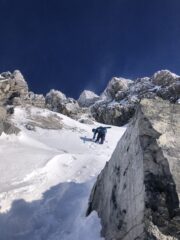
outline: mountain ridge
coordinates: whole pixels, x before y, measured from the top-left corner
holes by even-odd
[[[44,97],[42,94],[36,94],[30,91],[27,83],[19,70],[15,70],[13,73],[7,72],[0,74],[0,104],[4,106],[14,106],[28,104],[38,107],[47,108],[53,111],[65,114],[77,120],[91,119],[102,123],[120,126],[126,124],[134,114],[137,106],[142,98],[154,98],[159,97],[165,100],[167,100],[173,103],[178,103],[180,98],[180,77],[168,70],[161,70],[154,73],[152,77],[139,78],[132,81],[132,80],[119,77],[114,77],[110,80],[105,89],[99,96],[88,90],[84,90],[80,95],[78,100],[68,97],[60,91],[51,89]]]

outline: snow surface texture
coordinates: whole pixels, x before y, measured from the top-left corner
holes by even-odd
[[[85,217],[89,195],[92,187],[96,179],[96,177],[109,159],[118,141],[124,132],[126,128],[113,127],[109,129],[105,143],[102,145],[94,143],[91,139],[92,135],[91,126],[79,123],[63,115],[54,113],[48,110],[35,108],[33,107],[29,110],[20,107],[16,107],[13,120],[16,124],[22,130],[18,136],[2,134],[0,138],[0,167],[1,171],[0,186],[0,239],[5,240],[98,240],[103,239],[100,237],[101,225],[97,215],[94,211],[89,217]],[[29,131],[25,127],[29,120],[29,115],[34,118],[39,117],[50,117],[56,115],[62,122],[63,128],[60,130],[49,130],[36,127],[36,131]],[[93,127],[100,126],[96,122]]]

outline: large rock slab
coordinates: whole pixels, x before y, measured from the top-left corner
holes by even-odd
[[[180,209],[179,207],[180,193],[180,105],[176,104],[172,104],[166,101],[158,99],[146,99],[142,100],[134,117],[122,138],[119,142],[110,160],[100,174],[90,196],[89,205],[87,215],[94,210],[97,211],[102,223],[102,235],[108,240],[176,240],[180,239]]]

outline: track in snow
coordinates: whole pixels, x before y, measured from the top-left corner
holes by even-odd
[[[56,130],[37,129],[35,133],[28,131],[23,127],[26,122],[26,111],[21,108],[17,108],[15,112],[14,120],[23,131],[17,136],[8,136],[4,135],[0,137],[0,165],[2,172],[0,182],[0,204],[1,208],[0,221],[0,232],[1,240],[44,240],[100,240],[100,232],[101,228],[99,220],[95,212],[87,218],[85,216],[89,195],[93,184],[98,174],[104,166],[105,162],[108,161],[115,147],[117,142],[124,132],[125,128],[112,127],[108,132],[107,139],[104,145],[100,145],[95,143],[90,140],[92,136],[91,126],[81,124],[64,116],[59,114],[65,124],[70,129]],[[52,114],[47,110],[41,110],[34,108],[32,112],[45,115]]]

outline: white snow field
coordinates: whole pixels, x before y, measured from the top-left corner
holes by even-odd
[[[22,130],[18,135],[8,135],[2,134],[0,137],[0,167],[1,171],[0,180],[0,239],[5,240],[103,240],[100,236],[101,226],[100,221],[95,211],[88,217],[85,216],[90,193],[97,176],[109,159],[118,141],[125,131],[125,127],[113,127],[108,130],[106,141],[103,145],[95,143],[91,140],[92,136],[92,129],[101,124],[88,125],[82,124],[63,115],[46,110],[32,107],[27,113],[27,108],[17,107],[14,114],[13,119],[14,123]],[[58,130],[45,129],[36,127],[35,131],[26,130],[25,126],[29,120],[29,115],[34,116],[51,117],[52,115],[59,119],[63,124],[63,128]]]

